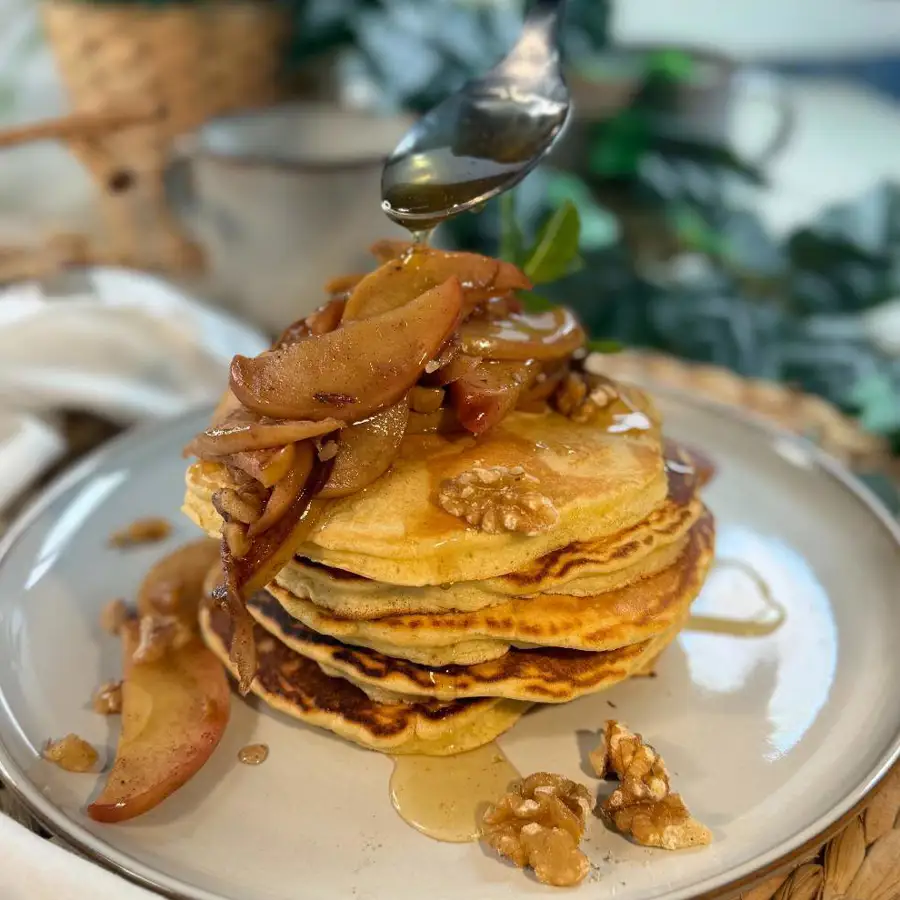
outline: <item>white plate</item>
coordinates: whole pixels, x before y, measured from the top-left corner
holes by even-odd
[[[591,821],[586,849],[596,867],[579,891],[585,897],[685,899],[721,887],[799,848],[856,804],[897,756],[900,731],[900,603],[900,530],[869,495],[808,445],[715,408],[666,394],[660,402],[671,434],[706,450],[721,468],[707,495],[719,523],[719,555],[745,560],[763,575],[789,614],[785,626],[765,639],[686,633],[663,656],[656,679],[637,679],[602,694],[526,716],[500,743],[519,771],[552,770],[596,786],[581,765],[587,730],[594,731],[612,714],[641,732],[660,749],[693,812],[714,830],[715,842],[706,849],[677,853],[643,850]],[[130,434],[58,482],[6,541],[0,573],[0,772],[55,831],[145,883],[193,898],[356,900],[491,900],[560,894],[492,858],[475,845],[440,844],[413,831],[396,816],[387,797],[391,760],[234,698],[232,721],[222,744],[199,775],[152,813],[123,826],[92,823],[81,811],[98,784],[95,776],[66,773],[40,760],[39,747],[49,737],[74,731],[112,752],[114,724],[91,713],[88,700],[95,685],[119,672],[115,643],[98,631],[98,611],[113,596],[130,597],[153,559],[197,534],[178,512],[184,482],[180,447],[207,420],[206,413]],[[730,615],[752,614],[758,603],[751,580],[725,568],[713,574],[698,604],[701,611]],[[125,552],[106,548],[112,530],[142,515],[166,515],[178,525],[167,543]],[[256,769],[236,763],[237,750],[252,740],[271,745],[269,761]]]

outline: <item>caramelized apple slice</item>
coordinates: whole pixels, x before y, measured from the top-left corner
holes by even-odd
[[[470,253],[442,251],[423,247],[415,247],[409,252],[386,263],[363,279],[352,292],[346,304],[343,319],[345,323],[373,317],[402,306],[452,277],[458,278],[463,287],[465,308],[470,311],[474,306],[492,296],[514,290],[531,288],[530,282],[522,272],[510,263]]]
[[[272,449],[249,451],[233,454],[223,458],[225,462],[246,473],[266,487],[272,487],[287,475],[293,465],[295,457],[294,444],[291,443],[277,449]]]
[[[476,434],[481,434],[502,420],[506,414],[514,408],[522,390],[528,387],[538,373],[539,367],[535,361],[523,362],[483,361],[470,372],[450,385],[451,398],[460,422],[465,429]]]
[[[263,415],[316,421],[331,417],[347,421],[358,421],[398,401],[417,380],[428,361],[432,359],[459,323],[462,305],[462,290],[455,276],[401,307],[363,321],[353,322],[314,340],[306,340],[255,358],[236,356],[231,365],[231,389],[244,405]]]
[[[366,277],[365,274],[352,274],[334,277],[325,284],[325,291],[334,299],[346,299],[350,292]]]
[[[463,353],[472,356],[493,359],[522,361],[533,359],[544,361],[565,358],[584,345],[585,335],[579,323],[567,309],[557,308],[546,312],[533,314],[511,313],[502,320],[470,319],[460,328],[459,337]]]
[[[196,436],[189,444],[186,451],[202,459],[217,458],[241,452],[275,448],[325,434],[343,427],[343,422],[333,418],[325,418],[318,421],[260,421],[258,416],[243,409],[234,412],[224,420]]]
[[[354,493],[376,480],[389,468],[396,455],[405,432],[409,415],[408,403],[406,398],[368,419],[346,428],[339,436],[338,449],[330,476],[319,496],[326,498],[343,497]]]
[[[261,516],[249,526],[248,535],[251,539],[268,530],[284,517],[302,491],[313,467],[314,448],[309,440],[296,445],[295,462],[286,475],[274,487]]]
[[[133,663],[133,654],[138,645],[138,623],[133,620],[122,629],[124,678],[122,690],[122,724],[115,760],[101,794],[86,809],[93,820],[109,823],[120,822],[142,814],[156,806],[189,780],[205,763],[221,739],[229,718],[230,704],[228,681],[222,665],[197,637],[155,662]]]
[[[204,538],[181,547],[159,560],[147,573],[140,586],[137,597],[137,609],[140,616],[156,614],[179,615],[193,626],[196,621],[197,603],[203,592],[203,582],[209,570],[219,558],[219,544],[215,540]]]

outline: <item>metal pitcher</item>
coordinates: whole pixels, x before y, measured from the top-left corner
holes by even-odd
[[[165,177],[168,202],[207,254],[210,291],[233,311],[273,334],[324,302],[323,284],[332,277],[373,267],[365,249],[379,237],[403,237],[407,233],[389,221],[380,208],[380,176],[384,158],[411,125],[411,119],[325,105],[297,103],[214,119],[177,141]]]

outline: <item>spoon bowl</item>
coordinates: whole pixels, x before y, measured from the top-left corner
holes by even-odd
[[[546,154],[566,123],[570,108],[569,93],[562,74],[558,44],[559,12],[566,0],[537,0],[525,21],[520,39],[507,57],[482,77],[471,81],[421,118],[404,137],[387,160],[382,175],[382,208],[391,219],[413,231],[427,231],[446,219],[479,206],[518,183]]]

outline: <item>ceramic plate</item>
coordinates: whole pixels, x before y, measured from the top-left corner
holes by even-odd
[[[499,743],[521,773],[550,769],[597,787],[583,764],[583,754],[606,717],[619,717],[659,747],[693,813],[715,832],[710,848],[676,853],[639,848],[592,820],[585,845],[594,867],[579,895],[627,900],[688,898],[723,887],[797,850],[857,804],[897,755],[900,730],[900,602],[900,531],[870,496],[810,446],[734,415],[687,399],[664,394],[660,401],[671,434],[704,449],[720,467],[707,498],[719,521],[718,556],[744,562],[763,577],[788,616],[776,633],[754,638],[685,632],[663,656],[655,678],[639,678],[601,694],[527,715]],[[484,853],[478,845],[437,843],[409,828],[394,812],[387,794],[392,761],[236,698],[227,735],[208,764],[187,786],[147,816],[120,826],[94,824],[82,811],[98,784],[95,776],[66,773],[39,759],[44,740],[73,730],[112,754],[115,723],[92,714],[88,700],[96,684],[119,673],[116,642],[100,633],[97,614],[110,597],[133,597],[141,576],[156,558],[197,533],[179,514],[184,468],[179,449],[208,420],[205,413],[131,434],[90,459],[56,485],[6,541],[0,573],[0,772],[56,832],[133,877],[168,892],[192,898],[355,900],[495,900],[526,896],[559,897],[558,893]],[[763,604],[755,583],[736,568],[715,569],[696,607],[702,614],[753,618]],[[177,524],[174,535],[163,544],[117,552],[106,547],[108,534],[139,516],[164,515]],[[238,748],[258,740],[272,748],[268,762],[256,768],[237,763]]]

